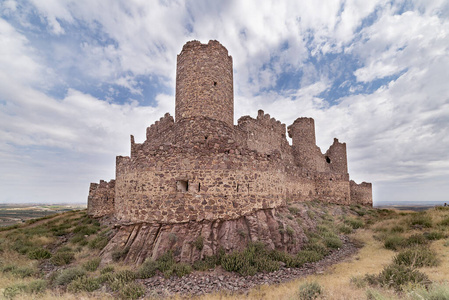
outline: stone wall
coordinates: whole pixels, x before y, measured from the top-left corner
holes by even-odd
[[[223,121],[231,127],[233,124],[234,103],[233,88],[233,76],[232,57],[228,55],[228,50],[216,41],[211,41],[207,44],[202,44],[198,41],[192,41],[185,44],[177,59],[176,92],[175,119],[178,122],[186,118],[197,117],[208,117]]]
[[[358,204],[367,205],[372,206],[373,202],[372,195],[372,185],[371,183],[363,182],[359,184],[355,183],[352,179],[350,183],[351,203]]]
[[[87,212],[89,216],[94,217],[101,217],[107,215],[114,214],[115,184],[115,180],[111,180],[109,183],[103,180],[100,180],[100,183],[91,183],[90,186],[88,198],[88,205]]]
[[[326,162],[329,164],[330,170],[330,172],[348,174],[347,160],[346,143],[339,143],[338,139],[334,137],[334,141],[332,145],[330,146],[325,155]]]
[[[292,149],[296,164],[298,166],[304,169],[321,172],[329,172],[330,168],[324,156],[321,152],[320,148],[316,145],[314,120],[311,118],[299,118],[295,120],[293,124],[288,127],[288,133],[290,138],[292,138]]]

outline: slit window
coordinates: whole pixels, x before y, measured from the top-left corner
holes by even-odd
[[[217,83],[218,82],[214,81],[214,86],[217,86]]]
[[[327,155],[325,158],[327,163],[331,163],[331,161],[329,157]]]
[[[200,192],[201,188],[201,184],[199,182],[198,184],[198,192]]]
[[[189,185],[187,180],[177,180],[176,183],[176,187],[178,192],[187,192],[188,190]]]

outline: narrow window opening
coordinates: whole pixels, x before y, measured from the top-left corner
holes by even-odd
[[[330,181],[332,181],[332,178],[330,178]]]
[[[251,185],[247,184],[248,192],[249,194],[250,190],[250,186]]]
[[[198,182],[198,192],[200,192],[201,186],[200,182],[199,184]]]
[[[176,187],[178,192],[187,192],[188,190],[188,181],[186,180],[177,180],[176,183]]]
[[[207,140],[208,138],[208,136],[205,136],[204,139]]]
[[[268,158],[270,158],[272,156],[268,154],[267,157]]]
[[[239,184],[237,184],[236,191],[239,192]]]
[[[226,149],[225,154],[229,154],[230,152],[231,151],[227,150]]]
[[[217,83],[218,82],[214,81],[214,86],[217,86]]]
[[[326,162],[329,163],[331,163],[331,161],[329,157],[328,156],[324,157],[326,158]]]

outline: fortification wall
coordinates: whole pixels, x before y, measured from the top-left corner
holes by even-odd
[[[100,183],[91,183],[89,191],[87,212],[89,216],[94,217],[101,217],[107,215],[114,214],[115,186],[115,180],[111,180],[109,183],[103,180],[100,180]]]
[[[178,152],[180,148],[169,148],[165,150],[161,150],[153,157],[134,159],[127,157],[117,157],[115,215],[120,222],[152,222],[175,223],[194,221],[236,218],[262,208],[272,208],[280,206],[284,203],[284,173],[278,170],[279,166],[278,162],[272,162],[264,155],[258,155],[255,151],[252,155],[226,154],[222,153],[217,155],[199,156],[185,152]]]
[[[211,41],[207,44],[202,44],[198,41],[192,41],[185,44],[177,59],[176,92],[175,118],[177,123],[186,118],[198,116],[203,116],[216,119],[224,122],[230,126],[233,125],[234,102],[233,93],[233,76],[232,57],[228,55],[228,50],[217,41]]]
[[[271,118],[269,114],[265,114],[263,110],[259,110],[258,113],[257,119],[254,119],[249,116],[241,117],[238,121],[237,129],[243,131],[244,141],[248,149],[269,155],[275,152],[280,152],[284,160],[292,160],[293,158],[291,151],[291,148],[286,139],[286,126],[273,118]]]
[[[292,150],[296,165],[304,169],[319,172],[330,172],[330,167],[320,149],[316,144],[314,121],[312,118],[297,118],[292,125],[288,126],[288,133],[292,140]]]
[[[332,145],[330,146],[325,155],[326,162],[329,164],[330,170],[332,172],[337,173],[348,174],[347,160],[346,143],[339,143],[338,139],[334,137],[334,141]]]
[[[352,179],[349,183],[350,185],[351,204],[359,204],[372,206],[373,202],[372,195],[372,185],[371,183],[363,182],[359,184],[355,183]]]

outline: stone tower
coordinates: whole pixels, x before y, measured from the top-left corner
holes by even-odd
[[[181,52],[177,57],[176,91],[175,108],[175,119],[177,123],[183,120],[194,117],[207,117],[225,122],[228,126],[233,126],[234,103],[233,92],[233,76],[232,57],[228,55],[228,50],[217,41],[211,41],[207,44],[202,44],[198,41],[192,41],[185,44]]]
[[[288,133],[292,140],[292,146],[295,159],[297,165],[303,168],[308,169],[317,169],[316,145],[315,134],[315,129],[314,120],[311,118],[302,117],[295,120],[293,124],[288,127]]]

